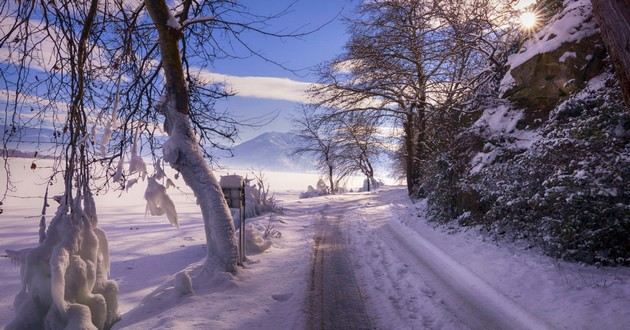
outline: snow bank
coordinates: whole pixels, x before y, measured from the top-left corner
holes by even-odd
[[[620,329],[630,323],[630,314],[625,312],[630,304],[630,269],[623,267],[612,268],[587,266],[557,260],[543,255],[522,242],[494,242],[477,230],[457,231],[450,227],[434,227],[426,222],[426,199],[414,205],[410,202],[403,188],[384,188],[372,200],[361,200],[366,196],[361,194],[343,196],[346,202],[352,201],[360,206],[348,217],[348,237],[353,246],[355,268],[366,292],[367,299],[384,328],[494,328],[483,324],[489,319],[485,315],[493,310],[502,314],[507,309],[508,314],[491,316],[501,318],[524,310],[540,322],[523,317],[526,328],[537,329],[550,327],[561,329]],[[491,307],[495,303],[483,301],[488,298],[507,300],[507,304]],[[518,323],[505,325],[501,328],[518,328]],[[439,282],[450,279],[446,285]]]
[[[253,225],[248,225],[245,230],[246,244],[246,255],[254,255],[259,254],[267,250],[272,246],[272,242],[270,238],[264,238],[262,233]]]
[[[122,322],[114,328],[135,329],[156,329],[172,327],[178,329],[242,329],[249,328],[290,329],[303,327],[304,319],[303,314],[311,239],[310,214],[295,213],[297,193],[279,194],[288,208],[286,215],[275,215],[274,227],[283,234],[272,239],[274,244],[258,255],[250,254],[249,261],[237,277],[219,278],[206,287],[200,286],[189,266],[202,262],[205,255],[205,240],[203,224],[196,198],[170,167],[165,167],[164,171],[181,188],[167,191],[177,208],[180,227],[178,231],[160,217],[145,217],[144,183],[130,186],[128,192],[114,191],[96,197],[100,226],[108,233],[111,262],[110,278],[115,280],[119,287],[119,311],[123,314]],[[8,198],[3,205],[4,212],[0,217],[0,250],[20,250],[37,244],[39,215],[41,210],[41,198],[53,160],[39,160],[37,170],[30,170],[31,159],[10,159],[12,174],[17,181],[17,190],[13,194],[27,198]],[[0,257],[0,328],[4,328],[14,316],[13,298],[21,290],[19,269],[12,264],[11,259]],[[276,187],[297,188],[307,181],[317,180],[314,175],[275,172],[270,175],[270,183]],[[175,278],[181,271],[188,271],[193,294],[181,295],[175,288]],[[269,221],[266,216],[247,220],[261,236]],[[51,186],[50,195],[55,195],[64,189],[61,181]],[[161,297],[159,287],[171,287],[165,296]],[[6,184],[0,175],[0,184]],[[142,309],[143,304],[153,308]],[[282,182],[289,177],[292,182]]]

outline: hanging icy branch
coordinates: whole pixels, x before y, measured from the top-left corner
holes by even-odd
[[[131,150],[131,155],[129,165],[129,174],[137,173],[144,179],[145,179],[147,172],[146,164],[138,152],[138,146],[139,134],[140,133],[136,132]]]
[[[166,215],[170,223],[175,227],[179,228],[178,218],[174,203],[173,202],[166,192],[166,188],[157,182],[154,177],[149,177],[147,187],[144,196],[147,202],[146,211],[147,209],[147,214],[154,216]]]

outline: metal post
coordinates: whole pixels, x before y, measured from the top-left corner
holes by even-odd
[[[239,237],[240,253],[241,265],[246,259],[245,235],[245,219],[244,215],[245,209],[245,183],[243,180],[240,190],[240,201],[239,206],[240,210],[239,215],[240,213],[240,228]]]

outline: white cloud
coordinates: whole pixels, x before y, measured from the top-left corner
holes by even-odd
[[[199,73],[199,78],[208,83],[224,83],[228,89],[236,93],[237,96],[278,100],[303,103],[312,103],[306,92],[313,84],[311,83],[293,80],[286,78],[255,76],[237,76],[222,74],[201,70]]]

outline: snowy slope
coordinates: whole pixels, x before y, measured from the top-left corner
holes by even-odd
[[[169,301],[164,301],[171,291],[173,276],[185,269],[192,269],[205,255],[205,237],[200,211],[195,199],[180,179],[174,180],[179,190],[172,188],[167,191],[175,203],[180,221],[180,229],[170,225],[164,216],[145,216],[145,201],[143,197],[146,182],[139,182],[126,192],[113,192],[98,195],[96,202],[100,226],[108,234],[112,266],[110,277],[119,284],[119,310],[123,315],[123,320],[116,328],[135,329],[169,328],[184,329],[210,328],[215,329],[250,328],[254,325],[276,328],[296,328],[295,324],[302,322],[302,307],[305,291],[304,286],[310,251],[309,215],[291,213],[272,219],[275,228],[283,234],[273,242],[273,246],[262,254],[252,255],[248,268],[235,277],[225,276],[213,280],[210,287],[193,282],[194,297],[174,297]],[[37,229],[46,179],[51,165],[51,160],[37,160],[37,170],[30,170],[31,159],[9,159],[16,190],[11,192],[2,206],[4,211],[0,216],[0,329],[7,325],[14,315],[13,300],[20,288],[19,271],[5,255],[5,249],[17,250],[37,245]],[[270,183],[275,187],[298,190],[318,177],[307,175],[303,178],[295,173],[269,173]],[[261,231],[269,222],[268,216],[247,220]],[[287,198],[297,199],[297,194],[280,193],[275,196],[281,201]],[[52,188],[51,195],[61,192],[61,185],[58,181]],[[5,185],[3,174],[0,178],[0,185]],[[173,173],[169,168],[164,168],[171,177]],[[191,313],[177,318],[174,314]]]
[[[279,171],[313,171],[315,168],[315,161],[313,157],[309,156],[297,156],[292,155],[292,151],[299,146],[298,136],[291,133],[268,132],[257,136],[238,145],[233,148],[234,158],[225,158],[220,161],[221,165],[233,168],[249,168]]]

